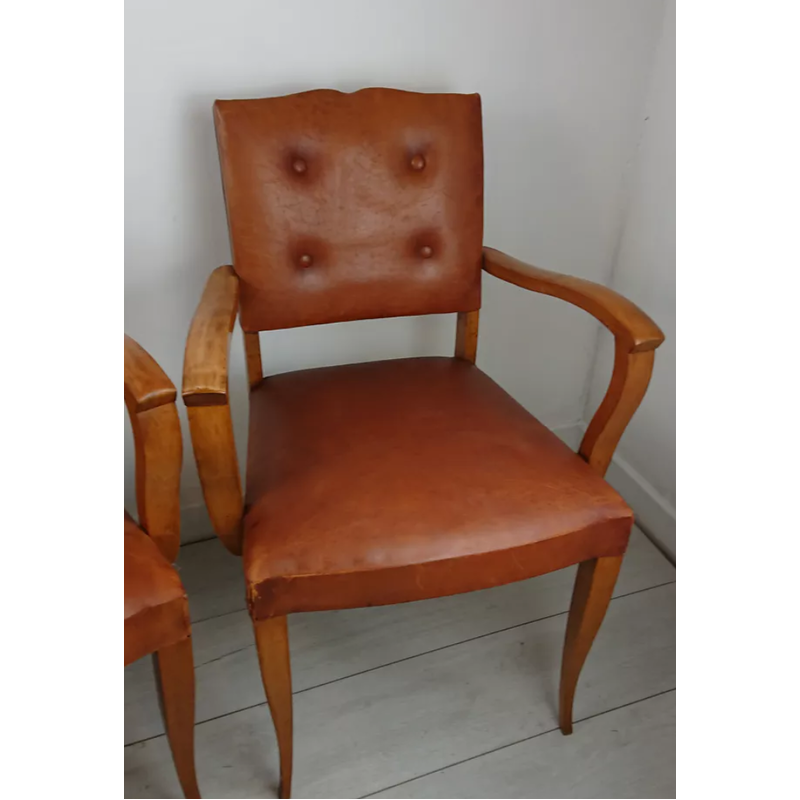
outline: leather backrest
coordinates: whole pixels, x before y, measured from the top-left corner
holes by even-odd
[[[478,95],[426,94],[374,88],[350,94],[321,89],[273,99],[216,101],[214,110],[234,265],[240,280],[240,321],[246,332],[358,319],[474,310],[479,307],[483,216],[483,161],[480,99]]]

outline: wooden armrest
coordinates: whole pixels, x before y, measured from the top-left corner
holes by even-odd
[[[149,354],[135,340],[125,335],[125,402],[129,413],[135,446],[136,470],[136,496],[139,525],[147,532],[170,561],[174,561],[177,556],[180,543],[180,513],[179,490],[183,451],[180,424],[175,404],[176,392],[174,385]]]
[[[562,299],[589,312],[615,335],[615,362],[609,388],[587,429],[579,448],[579,455],[601,475],[605,474],[621,436],[644,396],[651,377],[656,348],[664,341],[664,335],[654,321],[633,303],[607,287],[582,279],[544,270],[527,264],[491,248],[484,248],[484,269],[492,275],[526,289]]]
[[[125,334],[124,375],[125,402],[130,414],[136,413],[175,401],[176,397],[176,390],[174,385],[148,352],[129,336]]]
[[[663,333],[653,320],[633,303],[608,287],[586,280],[542,269],[525,263],[492,248],[484,248],[484,270],[496,277],[531,291],[560,298],[587,311],[610,330],[629,352],[642,352],[656,349],[664,340]]]
[[[187,410],[194,455],[208,512],[216,532],[230,553],[241,554],[242,536],[243,498],[228,398],[228,358],[230,338],[238,308],[238,279],[230,266],[224,266],[215,270],[209,278],[192,322],[186,343],[182,394]]]
[[[213,271],[207,282],[191,324],[186,344],[184,366],[182,395],[186,406],[213,405],[227,405],[228,361],[229,344],[238,306],[238,279],[230,266],[223,266]]]

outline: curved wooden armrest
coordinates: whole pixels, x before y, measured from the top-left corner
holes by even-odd
[[[664,340],[663,333],[653,320],[633,303],[608,287],[587,280],[542,269],[525,263],[491,248],[484,248],[484,269],[496,277],[526,289],[562,299],[587,311],[610,330],[625,346],[628,352],[642,352],[656,349]]]
[[[208,280],[192,321],[186,343],[182,394],[186,406],[213,405],[227,405],[228,379],[228,357],[230,337],[236,316],[238,304],[238,279],[230,266],[223,266],[213,271]]]
[[[228,358],[230,339],[238,307],[238,279],[230,266],[224,266],[215,270],[208,279],[189,331],[185,352],[182,395],[187,408],[192,444],[205,501],[214,529],[228,550],[236,554],[241,554],[243,499],[228,398]]]
[[[175,403],[176,388],[151,356],[135,340],[125,335],[125,398],[134,438],[136,465],[136,496],[139,525],[150,535],[167,558],[173,562],[177,556],[180,542],[180,511],[179,490],[183,451],[180,424]]]
[[[611,380],[606,395],[587,428],[578,452],[598,473],[604,475],[623,432],[643,398],[650,380],[656,349],[664,340],[664,334],[652,319],[633,303],[609,288],[586,280],[534,267],[491,248],[484,248],[484,269],[496,277],[526,289],[562,299],[587,311],[610,330],[615,335],[615,361]]]
[[[148,352],[126,333],[125,338],[124,370],[125,402],[130,415],[175,401],[176,397],[176,390],[174,385]]]

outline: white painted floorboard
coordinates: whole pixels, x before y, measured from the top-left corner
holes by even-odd
[[[370,796],[383,798],[675,798],[675,692],[668,692],[591,718],[575,725],[573,736],[565,737],[558,731],[553,731],[492,752]]]
[[[299,691],[482,635],[569,610],[575,567],[526,581],[471,594],[385,607],[296,615],[289,617],[294,690]],[[193,642],[197,681],[196,718],[198,722],[260,703],[264,699],[249,616],[244,609],[193,624]],[[127,667],[125,685],[125,744],[163,733],[149,657]],[[674,569],[640,532],[634,532],[615,591],[616,597],[674,580]],[[192,604],[205,609],[203,586],[212,586],[214,563],[207,555],[211,545],[221,550],[217,541],[189,546],[181,557],[182,572]],[[244,596],[240,562],[235,559],[236,577],[225,572],[220,586],[212,590],[218,607],[228,607]]]
[[[356,797],[382,792],[388,797],[669,797],[674,779],[674,718],[664,704],[674,686],[674,584],[674,569],[641,534],[635,535],[606,621],[584,671],[576,700],[575,720],[591,717],[568,739],[555,732],[558,670],[573,571],[569,570],[514,585],[458,597],[391,607],[295,616],[291,631],[296,693],[295,797]],[[196,731],[199,780],[205,797],[273,797],[277,783],[276,743],[260,684],[249,622],[243,610],[241,579],[225,563],[220,583],[214,584],[213,571],[222,559],[210,549],[215,542],[184,548],[182,573],[190,592],[196,623],[194,633],[199,721]],[[126,670],[126,740],[156,737],[125,747],[125,797],[180,797],[179,789],[155,705],[149,666],[145,660]],[[479,774],[485,761],[489,785],[469,777],[470,768]]]

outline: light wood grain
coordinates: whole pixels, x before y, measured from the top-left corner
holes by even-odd
[[[565,739],[556,731],[516,744],[373,795],[377,798],[671,798],[676,796],[675,763],[676,716],[674,692],[668,692],[603,714],[578,724],[573,738]]]
[[[191,636],[161,649],[153,656],[159,696],[169,743],[180,784],[185,798],[200,798],[195,767],[194,739],[195,688]]]
[[[578,568],[568,618],[561,672],[559,708],[560,728],[565,735],[572,733],[572,716],[575,691],[580,673],[604,618],[613,593],[622,562],[622,557],[604,557],[581,563]]]
[[[479,309],[471,312],[459,312],[457,316],[457,324],[455,350],[455,356],[475,364],[477,351],[479,323]]]
[[[243,332],[244,345],[245,351],[249,386],[252,390],[262,380],[263,374],[263,370],[261,353],[259,336],[259,332]]]
[[[152,538],[170,562],[177,557],[180,544],[180,516],[179,489],[183,453],[180,423],[175,405],[176,391],[173,384],[151,356],[134,340],[126,334],[124,364],[125,400],[134,440],[135,456],[136,498],[138,523]]]
[[[191,438],[205,503],[215,531],[227,549],[237,555],[241,553],[242,535],[243,498],[228,398],[228,352],[238,304],[238,279],[230,266],[216,269],[209,278],[192,322],[186,343],[182,396],[187,406]]]
[[[261,676],[279,746],[280,777],[278,794],[280,798],[291,798],[293,749],[293,716],[292,683],[287,618],[286,616],[253,621]]]
[[[296,692],[446,646],[568,610],[576,567],[526,581],[468,594],[392,606],[292,615],[290,619],[292,674]],[[239,561],[226,553],[216,540],[183,548],[179,563],[194,620],[214,611],[225,615],[192,624],[197,680],[197,716],[198,722],[264,701],[250,618],[244,607],[245,590]],[[144,663],[128,666],[125,684],[125,742],[132,742],[163,732],[152,688],[152,676]],[[675,569],[639,531],[635,530],[614,592],[618,596],[675,580]],[[236,613],[223,613],[239,607]]]
[[[372,793],[549,730],[556,726],[556,697],[565,617],[561,615],[432,652],[295,695],[295,795],[299,797],[352,798]],[[587,690],[576,696],[575,721],[674,688],[674,586],[669,585],[614,600],[583,672]],[[197,725],[196,736],[200,780],[208,797],[273,797],[278,777],[277,750],[267,705],[261,705]],[[126,797],[176,797],[179,791],[163,737],[126,748]]]
[[[578,452],[599,474],[605,475],[618,443],[630,420],[642,401],[650,381],[655,357],[655,351],[631,353],[626,350],[623,343],[617,342],[615,349],[615,358],[613,371],[609,387],[603,400],[593,417],[580,444]]]
[[[195,460],[208,513],[215,531],[227,549],[233,554],[241,555],[242,541],[243,497],[230,410],[228,405],[220,406],[191,406],[187,408],[188,419]]]
[[[228,355],[231,332],[235,321],[238,305],[238,279],[231,266],[223,266],[213,271],[208,280],[193,318],[187,338],[185,350],[182,395],[187,406],[198,405],[227,405],[228,373]]]
[[[130,420],[134,439],[137,513],[139,525],[151,536],[170,563],[177,557],[180,545],[180,499],[179,490],[183,451],[180,423],[174,402],[131,415]]]
[[[176,388],[154,359],[132,337],[124,335],[124,368],[125,402],[130,415],[172,402],[176,399]]]

